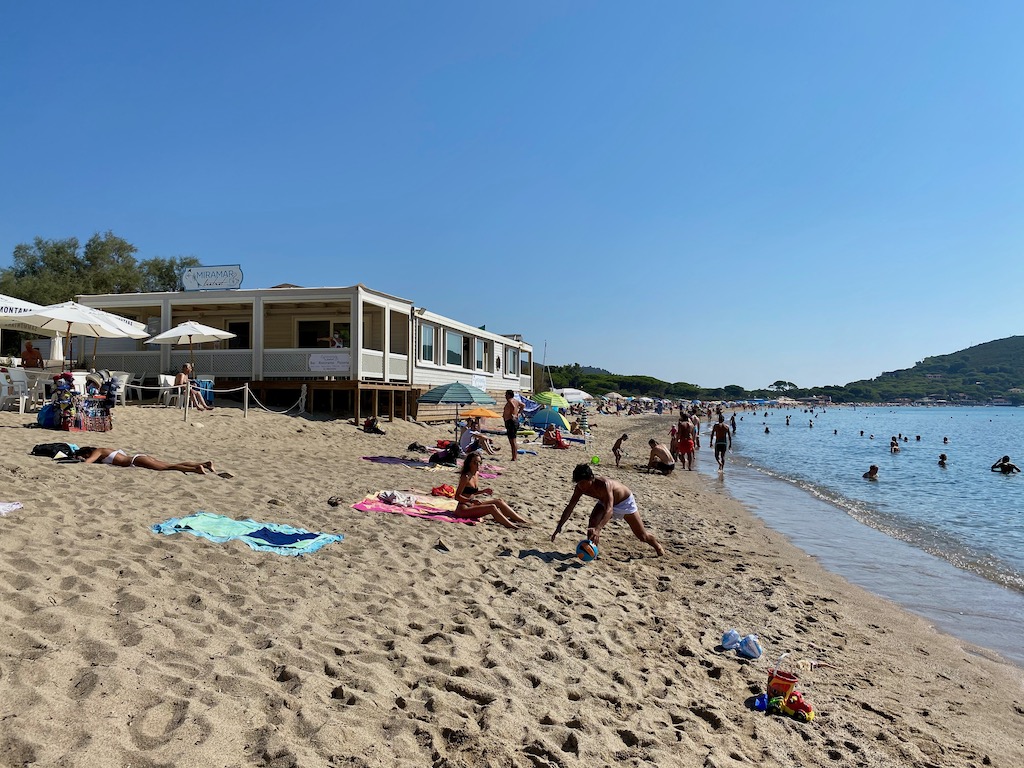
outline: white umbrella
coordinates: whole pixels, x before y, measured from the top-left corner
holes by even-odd
[[[582,390],[575,388],[562,388],[553,390],[554,391],[559,394],[569,403],[578,403],[593,399],[592,395]]]
[[[70,340],[72,335],[80,335],[109,338],[124,338],[129,336],[123,328],[107,319],[96,309],[70,301],[42,307],[18,317],[18,322],[46,331],[53,331],[66,334],[67,342],[64,356],[65,360],[70,352]]]
[[[194,321],[186,321],[147,340],[147,343],[172,344],[172,345],[189,344],[190,360],[194,369],[193,344],[224,340],[234,338],[236,334],[201,324]]]
[[[19,322],[20,316],[41,308],[36,304],[6,295],[0,294],[0,336],[3,329],[32,332],[38,330],[33,327]]]

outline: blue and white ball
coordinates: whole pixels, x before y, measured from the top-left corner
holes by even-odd
[[[592,561],[598,557],[598,546],[592,540],[584,540],[579,542],[576,549],[576,557],[584,562]]]

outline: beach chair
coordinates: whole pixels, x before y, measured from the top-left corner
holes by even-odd
[[[138,400],[143,400],[143,393],[140,387],[144,385],[145,374],[131,375],[129,380],[124,387],[126,400],[133,396]]]
[[[18,403],[19,414],[24,414],[26,405],[29,399],[29,392],[26,384],[20,381],[16,382],[12,377],[10,372],[6,371],[1,374],[3,378],[0,382],[0,410],[3,410],[9,404]]]
[[[180,389],[174,386],[174,377],[167,375],[159,375],[158,380],[158,385],[160,388],[159,400],[165,407],[169,407],[173,403],[177,407],[182,407],[183,403]]]
[[[127,389],[132,377],[131,373],[124,371],[110,371],[111,378],[115,380],[117,385],[116,400],[116,405],[125,405],[127,398]]]

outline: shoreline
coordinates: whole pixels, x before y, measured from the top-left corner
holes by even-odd
[[[361,461],[367,455],[404,455],[406,446],[447,437],[443,428],[383,422],[387,436],[365,435],[344,421],[240,412],[227,404],[184,425],[177,410],[135,406],[116,409],[115,433],[89,436],[95,444],[152,452],[162,459],[210,458],[234,478],[55,463],[26,455],[33,444],[68,436],[20,427],[28,418],[0,412],[2,495],[26,507],[0,520],[0,591],[4,598],[0,679],[10,693],[0,705],[0,762],[77,765],[177,764],[352,765],[577,765],[606,763],[727,766],[740,764],[1014,766],[1024,761],[1022,671],[833,574],[695,471],[661,478],[614,466],[609,450],[614,435],[631,432],[629,465],[646,459],[646,437],[666,434],[668,417],[597,417],[597,447],[539,451],[514,464],[497,458],[505,472],[487,484],[537,526],[525,531],[434,522],[349,509],[368,492],[388,488],[430,488],[456,476]],[[645,523],[669,551],[658,559],[620,523],[608,526],[598,562],[582,565],[571,555],[590,509],[581,504],[554,545],[549,536],[572,490],[567,475],[596,452],[601,473],[625,481],[636,494]],[[288,558],[186,536],[155,536],[149,525],[200,510],[345,535],[312,556]],[[819,713],[811,725],[755,712],[747,704],[783,651],[793,662],[819,660],[832,665],[801,674],[801,688]],[[749,662],[717,647],[724,630],[758,633],[765,655]]]

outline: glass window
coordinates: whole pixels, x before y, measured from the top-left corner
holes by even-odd
[[[234,338],[228,339],[227,345],[228,349],[251,349],[251,321],[228,321],[226,324],[226,331],[236,334]]]
[[[429,362],[434,362],[434,326],[424,324],[420,326],[420,359]]]
[[[476,349],[475,365],[476,369],[481,370],[485,369],[486,357],[486,342],[477,338],[475,347]]]
[[[531,364],[531,353],[524,351],[521,354],[521,375],[529,376],[532,375]]]
[[[506,349],[506,364],[505,369],[508,374],[512,375],[516,375],[519,370],[519,350],[515,349]]]
[[[299,320],[296,325],[297,331],[297,348],[316,348],[322,346],[319,342],[319,339],[329,337],[331,326],[330,320]]]
[[[459,366],[463,366],[463,335],[449,331],[446,334],[447,343],[446,344],[446,362],[448,365]]]

